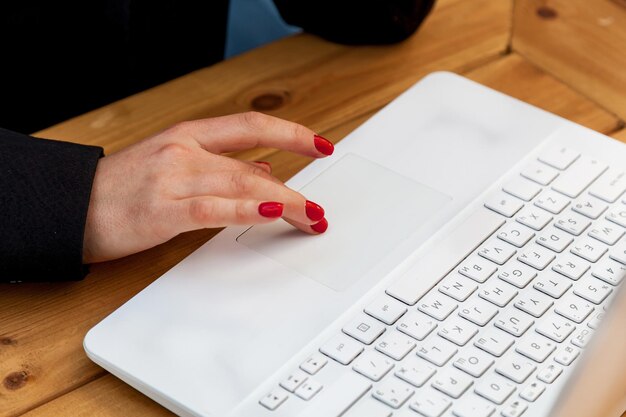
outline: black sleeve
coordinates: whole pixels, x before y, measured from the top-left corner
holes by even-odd
[[[414,33],[432,8],[435,0],[274,0],[279,11],[285,21],[290,24],[301,27],[306,31],[318,35],[331,41],[348,44],[385,44],[397,42],[405,39]]]
[[[98,160],[103,154],[103,148],[36,138],[1,129],[0,130],[0,282],[59,281],[83,279],[88,271],[82,260],[82,249],[86,217],[92,185]]]

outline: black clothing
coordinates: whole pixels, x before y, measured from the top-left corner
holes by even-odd
[[[42,0],[14,0],[0,3],[0,126],[24,132],[32,132],[221,60],[224,53],[228,0],[65,0],[53,2]],[[98,159],[102,156],[102,148],[34,138],[0,129],[0,229],[3,235],[0,244],[0,281],[51,281],[80,279],[87,273],[82,261],[83,234],[92,183]],[[286,22],[334,41],[352,44],[397,42],[413,34],[436,0],[274,0]]]

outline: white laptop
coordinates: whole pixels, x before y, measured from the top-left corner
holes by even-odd
[[[323,236],[304,235],[282,221],[258,227],[229,227],[90,330],[83,343],[90,359],[169,409],[182,416],[416,417],[547,416],[597,329],[626,272],[626,145],[451,73],[439,72],[425,77],[338,144],[332,157],[314,162],[286,183],[325,207],[330,226]],[[625,367],[623,353],[616,365]]]

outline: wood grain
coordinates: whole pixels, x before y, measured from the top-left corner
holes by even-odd
[[[543,69],[564,81],[574,89],[584,94],[607,109],[626,120],[626,8],[616,1],[606,0],[517,0],[515,3],[512,42],[513,49]]]
[[[72,320],[71,327],[77,329],[77,333],[70,335],[64,333],[55,335],[73,345],[75,349],[51,347],[54,355],[42,359],[43,364],[62,359],[61,354],[81,362],[77,370],[92,372],[95,380],[77,388],[28,413],[29,417],[54,415],[77,416],[110,416],[119,415],[120,410],[127,410],[126,415],[141,415],[166,416],[171,414],[122,382],[109,375],[103,376],[89,363],[80,349],[82,335],[94,321],[113,309],[127,297],[139,290],[146,281],[158,275],[167,265],[156,264],[154,268],[143,271],[147,264],[165,257],[178,259],[188,253],[210,236],[212,232],[197,232],[178,239],[146,253],[108,265],[104,265],[86,282],[72,285],[85,285],[84,295],[76,298],[75,304],[68,305],[69,300],[63,302],[66,312],[76,312],[86,316],[83,322]],[[585,122],[598,130],[609,131],[616,127],[618,120],[608,113],[516,55],[511,55],[490,63],[468,73],[469,77],[519,98],[529,98],[538,106],[580,122]],[[280,178],[286,179],[309,163],[311,159],[296,156],[283,152],[274,152],[267,155],[267,160],[273,164],[275,174]],[[373,112],[367,112],[324,133],[331,137],[340,138],[369,118]],[[58,316],[58,322],[51,324],[57,330],[68,317],[67,313]],[[38,302],[43,303],[51,297],[48,292]],[[566,100],[553,100],[553,95],[562,95]],[[55,300],[48,308],[55,309],[55,304],[64,300]],[[106,301],[105,305],[95,306],[97,300]],[[50,339],[46,336],[40,344],[48,343]],[[73,374],[72,369],[66,369],[65,374]],[[148,279],[137,279],[146,274]],[[33,318],[25,317],[26,322]],[[15,302],[19,297],[13,296]]]

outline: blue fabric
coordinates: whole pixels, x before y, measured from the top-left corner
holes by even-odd
[[[231,57],[262,45],[292,34],[300,32],[300,28],[288,25],[283,21],[272,0],[231,0],[230,3],[225,52],[225,58]]]

